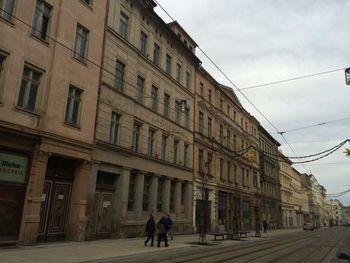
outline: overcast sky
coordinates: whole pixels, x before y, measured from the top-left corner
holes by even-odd
[[[199,46],[225,73],[239,89],[306,75],[350,67],[350,1],[346,0],[331,1],[327,0],[297,0],[293,1],[277,0],[221,0],[217,1],[201,0],[178,0],[174,1],[156,0],[171,16],[178,21]],[[288,131],[283,135],[297,156],[311,155],[329,149],[350,137],[350,86],[345,85],[344,70],[328,74],[256,88],[241,90],[279,131]],[[318,161],[302,165],[293,166],[301,173],[305,172],[314,174],[320,184],[324,186],[329,194],[342,192],[350,188],[350,158],[344,155],[345,146],[350,148],[349,142],[335,153]],[[281,136],[276,131],[248,102],[243,96],[236,92],[243,106],[282,144],[280,148],[286,156],[295,156]],[[204,68],[221,83],[234,87],[197,49],[196,54],[202,60]],[[167,22],[172,21],[158,6],[155,11]],[[338,198],[345,205],[350,205],[350,193]],[[293,129],[331,121],[331,123],[288,132]]]

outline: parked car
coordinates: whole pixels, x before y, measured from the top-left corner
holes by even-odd
[[[312,223],[305,223],[303,226],[303,230],[314,230],[315,229]]]

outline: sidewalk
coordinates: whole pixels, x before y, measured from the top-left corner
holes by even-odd
[[[174,240],[169,242],[169,247],[165,247],[163,242],[161,248],[157,248],[156,237],[154,247],[150,247],[150,242],[146,248],[144,245],[145,238],[113,239],[108,239],[91,241],[77,242],[69,242],[71,241],[40,244],[33,246],[22,246],[15,248],[0,248],[0,262],[13,263],[21,263],[25,262],[42,263],[48,262],[59,263],[63,262],[68,263],[90,261],[95,261],[105,259],[144,253],[150,253],[161,250],[170,250],[176,248],[189,247],[194,246],[198,239],[198,234],[180,235],[174,236]],[[215,242],[213,236],[207,235],[207,241],[209,245],[212,244],[223,246],[238,244],[243,241],[232,240],[216,241]],[[268,237],[301,231],[303,229],[285,229],[281,230],[271,230],[266,233],[262,233],[262,237]],[[261,240],[263,239],[254,237],[255,232],[252,232],[243,240],[248,241]]]

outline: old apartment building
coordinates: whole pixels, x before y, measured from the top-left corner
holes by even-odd
[[[258,122],[242,106],[232,89],[218,83],[204,68],[200,68],[196,75],[195,118],[194,153],[194,224],[197,232],[206,231],[242,229],[253,229],[255,225],[255,220],[259,218],[259,207],[258,194],[260,189],[259,160],[256,151],[258,147]]]
[[[87,239],[109,237],[130,237],[143,235],[145,225],[150,213],[154,215],[156,220],[168,213],[176,223],[176,233],[192,233],[193,147],[194,94],[195,72],[200,62],[194,54],[196,44],[176,21],[167,25],[154,11],[156,4],[151,0],[109,0],[107,23],[105,31],[101,80],[99,92],[95,147],[93,153],[93,162],[89,185],[88,212],[89,222],[87,230]]]
[[[280,210],[281,204],[281,186],[279,174],[279,166],[278,159],[279,155],[278,148],[280,146],[279,142],[274,139],[260,124],[258,128],[259,132],[259,143],[260,165],[261,191],[261,210],[262,220],[266,220],[268,224],[270,229],[274,229],[281,228],[282,219]]]
[[[106,0],[92,1],[34,0],[30,1],[12,0],[1,0],[0,5],[0,117],[0,241],[12,241],[27,244],[42,240],[63,239],[80,240],[84,239],[84,229],[87,221],[86,212],[88,182],[91,164],[99,73],[99,68],[92,63],[99,64],[101,59],[104,22],[106,4]]]

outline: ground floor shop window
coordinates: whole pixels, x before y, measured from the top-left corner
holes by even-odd
[[[219,225],[223,225],[226,224],[227,218],[227,193],[223,192],[219,192],[218,205],[218,223]]]
[[[245,224],[249,224],[251,223],[250,219],[251,221],[250,215],[251,217],[250,212],[250,205],[248,201],[242,201],[242,215],[243,223]]]

